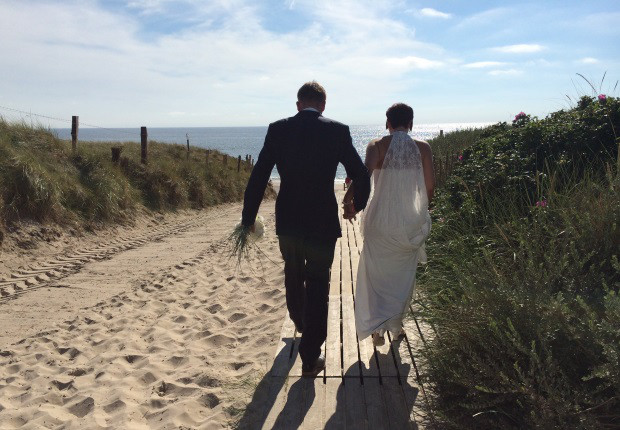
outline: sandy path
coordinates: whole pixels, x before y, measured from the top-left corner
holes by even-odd
[[[267,222],[266,236],[259,246],[275,261],[264,260],[262,268],[254,258],[252,270],[237,271],[221,247],[220,241],[238,221],[241,209],[239,204],[228,205],[202,212],[175,225],[146,227],[125,237],[75,250],[69,255],[54,257],[0,280],[0,402],[0,428],[153,428],[223,428],[229,424],[251,396],[253,386],[270,366],[284,313],[283,272],[274,231],[274,202],[268,200],[260,209]]]

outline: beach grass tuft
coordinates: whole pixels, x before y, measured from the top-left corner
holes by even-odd
[[[41,127],[32,127],[24,123],[10,123],[0,118],[0,226],[24,220],[92,227],[104,223],[126,222],[140,211],[171,211],[190,208],[199,209],[241,199],[250,173],[244,164],[238,173],[236,163],[223,164],[223,154],[212,150],[208,158],[205,149],[192,147],[190,153],[184,145],[149,142],[149,163],[140,163],[140,145],[132,142],[79,142],[77,152],[72,151],[70,142],[58,139],[52,132]],[[122,147],[120,162],[113,163],[111,157],[111,147]]]

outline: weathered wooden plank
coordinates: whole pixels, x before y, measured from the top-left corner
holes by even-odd
[[[300,339],[298,338],[295,343],[294,361],[291,368],[289,372],[289,376],[294,377],[302,377],[302,361],[298,351]],[[325,376],[325,370],[323,370],[315,377],[322,380]],[[324,342],[321,347],[321,353],[325,355],[326,342]]]
[[[305,402],[304,409],[305,413],[301,428],[305,430],[323,430],[325,421],[324,415],[326,386],[324,383],[323,378],[318,378],[314,379],[304,379],[305,389]]]
[[[358,252],[357,253],[357,248],[351,248],[351,261],[352,279],[354,284],[356,282],[360,256]]]
[[[345,390],[345,428],[348,430],[356,430],[369,429],[368,424],[368,420],[364,395],[363,387],[359,378],[345,378],[343,382]]]
[[[374,347],[372,343],[372,337],[368,337],[358,342],[360,353],[360,358],[361,370],[364,378],[370,377],[371,378],[379,378],[379,371]]]
[[[392,337],[389,331],[386,335],[386,343],[390,343],[391,347],[390,354],[392,357],[394,365],[396,369],[397,376],[399,376],[401,382],[406,381],[410,374],[415,374],[415,368],[412,363],[412,358],[408,351],[406,339],[404,338]]]
[[[293,364],[291,357],[291,351],[293,347],[295,329],[294,324],[287,313],[284,320],[281,332],[279,345],[276,350],[276,354],[274,360],[271,370],[271,376],[276,376],[283,377],[288,375],[289,371]]]
[[[381,377],[394,377],[398,376],[397,369],[394,362],[391,349],[391,343],[389,339],[387,332],[385,335],[385,344],[381,346],[376,346],[376,354],[377,362],[379,370]]]
[[[410,412],[407,408],[407,403],[405,399],[404,391],[399,383],[398,378],[390,377],[382,377],[382,383],[381,387],[384,397],[386,405],[390,406],[386,408],[391,429],[415,429],[415,423],[410,418]]]
[[[345,426],[345,408],[346,404],[345,399],[345,389],[342,383],[342,378],[331,378],[327,377],[325,383],[325,401],[324,412],[325,430],[342,430]]]
[[[355,328],[355,324],[353,304],[353,299],[352,295],[341,295],[342,305],[342,318],[343,336],[342,340],[343,348],[343,375],[346,377],[354,377],[360,380],[360,373],[358,351],[357,336]]]
[[[310,380],[305,378],[289,377],[286,386],[287,390],[283,393],[283,397],[286,397],[286,402],[277,416],[272,427],[275,430],[287,430],[300,428],[305,416],[306,410],[304,409],[305,403],[305,397],[307,393],[308,384]],[[266,423],[268,425],[269,419]]]
[[[417,349],[423,346],[423,342],[418,327],[424,332],[424,325],[416,322],[414,319],[405,319],[404,323],[406,336],[399,349],[400,356],[405,357],[407,353],[411,360],[412,369],[409,373],[407,383],[403,384],[403,388],[408,407],[412,407],[412,416],[419,428],[429,421],[429,403],[427,397],[428,393],[419,376],[419,364],[415,356]],[[426,330],[427,330],[426,337],[431,336],[431,329],[427,325]]]
[[[299,354],[299,346],[301,338],[301,334],[296,332],[295,335],[295,341],[293,347],[293,356],[291,359],[292,363],[291,367],[289,371],[289,376],[297,377],[301,376],[302,369],[302,365],[301,358]]]
[[[271,384],[269,388],[270,390],[268,397],[269,401],[267,405],[266,417],[262,423],[261,430],[270,430],[284,406],[286,402],[286,394],[288,390],[288,386],[285,390],[284,385],[288,383],[288,378],[279,378],[271,377]],[[274,398],[273,402],[270,401]]]
[[[330,277],[329,294],[331,295],[336,294],[340,294],[340,257],[335,257],[330,272]]]
[[[335,249],[334,258],[331,269],[330,278],[330,294],[340,294],[341,292],[341,246],[342,246],[340,238],[336,244]]]
[[[279,390],[275,401],[262,427],[265,430],[278,429],[282,430],[294,428],[298,428],[302,420],[302,411],[304,391],[301,382],[302,378],[281,378],[282,384],[272,383],[275,390]]]
[[[387,409],[391,406],[385,403],[379,379],[378,377],[364,377],[363,388],[369,429],[376,430],[389,429],[389,421],[387,413]]]
[[[416,329],[414,321],[405,319],[404,324],[404,328],[407,336],[400,339],[396,339],[391,343],[395,354],[399,372],[401,385],[405,396],[406,405],[410,415],[410,421],[414,422],[418,421],[417,415],[419,407],[416,403],[419,395],[420,388],[417,381],[417,377],[416,364],[408,340],[413,338],[416,333]]]
[[[350,251],[347,244],[345,242],[343,246],[342,265],[341,269],[342,273],[342,278],[341,285],[343,295],[353,293],[352,284],[351,266],[350,255]]]
[[[394,352],[396,357],[396,361],[398,365],[399,373],[401,377],[401,382],[403,382],[410,378],[416,379],[415,357],[413,356],[415,347],[416,346],[411,344],[419,338],[415,323],[412,319],[406,318],[403,321],[403,325],[406,335],[405,337],[398,339],[394,339],[393,344]]]
[[[411,377],[402,384],[403,393],[404,392],[406,407],[409,412],[410,421],[415,423],[418,427],[416,428],[419,430],[425,421],[427,421],[426,414],[423,409],[427,406],[424,402],[424,397],[423,392],[419,388],[418,383],[416,378]]]
[[[342,346],[340,333],[341,315],[341,310],[340,295],[329,295],[328,312],[328,328],[326,344],[326,377],[342,377],[342,364],[341,360]]]

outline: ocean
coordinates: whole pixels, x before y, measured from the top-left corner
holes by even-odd
[[[148,128],[148,139],[166,143],[185,144],[188,137],[191,145],[203,148],[215,149],[235,157],[249,154],[256,159],[262,147],[267,129],[266,125],[263,127],[226,127]],[[78,139],[84,141],[119,142],[140,142],[140,128],[84,128],[80,127]],[[428,124],[414,125],[411,135],[416,138],[423,140],[428,140],[439,135],[441,129],[446,133],[457,130],[484,126],[487,123],[445,123],[443,124]],[[350,127],[353,143],[363,160],[367,143],[372,139],[383,136],[387,133],[383,125],[359,125]],[[61,139],[70,139],[70,129],[66,128],[51,129]],[[341,164],[337,172],[337,179],[342,180],[347,176]],[[274,167],[272,178],[279,178],[277,171]]]

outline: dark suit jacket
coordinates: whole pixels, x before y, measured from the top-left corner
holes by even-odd
[[[276,203],[276,234],[302,237],[335,238],[342,236],[338,215],[338,204],[334,191],[334,181],[338,164],[342,163],[354,184],[354,202],[357,210],[362,210],[366,206],[370,190],[370,179],[367,170],[353,145],[348,126],[321,116],[318,112],[305,110],[292,117],[280,120],[269,125],[264,144],[250,177],[245,193],[242,223],[247,226],[254,223],[268,180],[275,164],[282,180]]]

